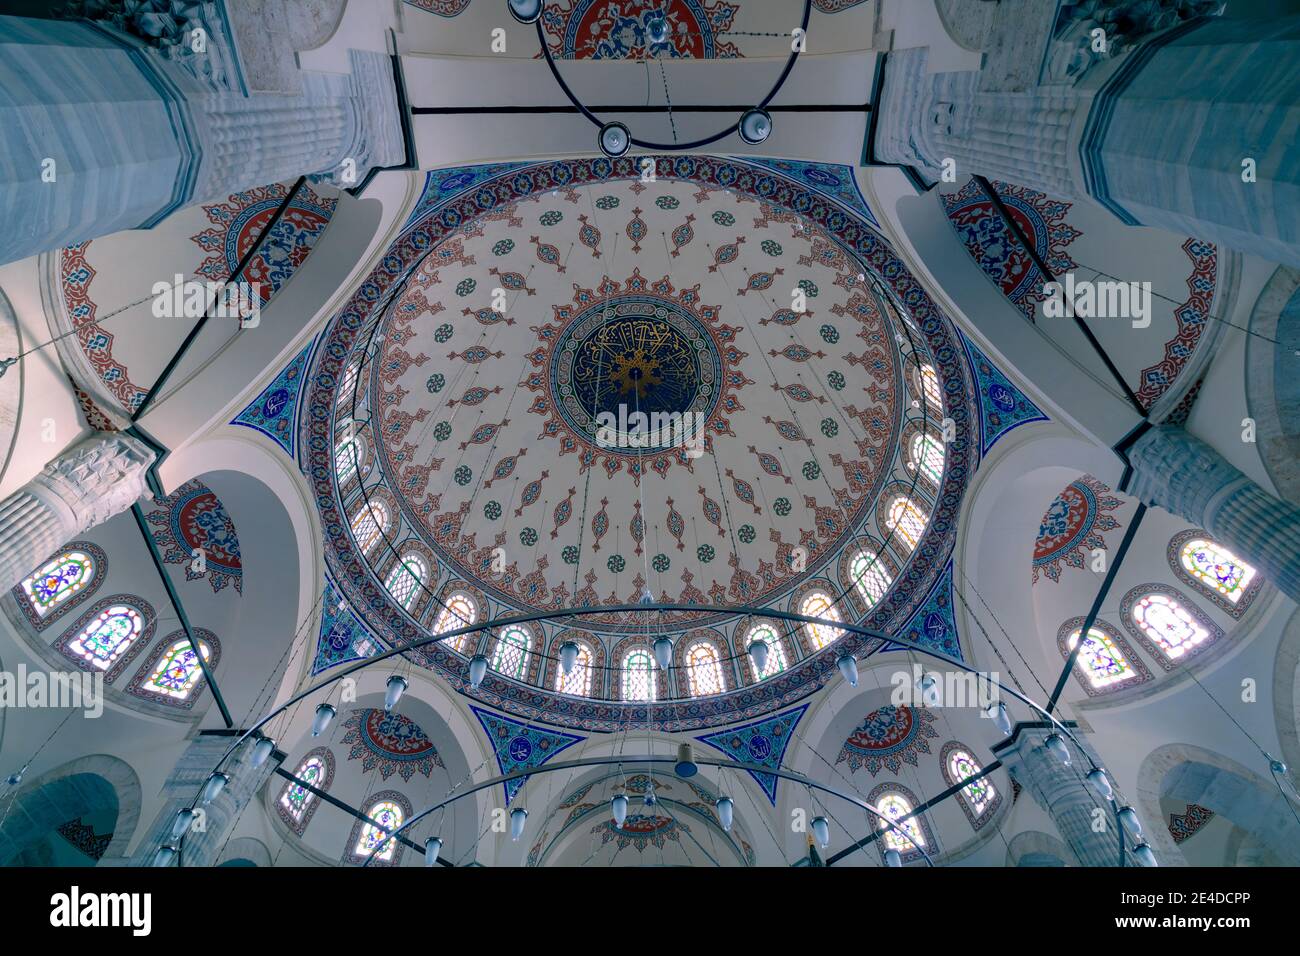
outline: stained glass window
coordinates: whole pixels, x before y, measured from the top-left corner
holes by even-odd
[[[584,642],[576,642],[578,649],[577,658],[569,674],[565,675],[562,668],[557,665],[556,672],[556,690],[561,693],[579,696],[590,696],[593,676],[592,665],[592,656],[590,648]]]
[[[860,551],[854,558],[850,566],[850,573],[857,590],[868,607],[873,607],[887,591],[892,582],[892,578],[878,555]]]
[[[428,579],[428,570],[422,558],[413,554],[408,554],[390,571],[385,586],[394,599],[405,609],[409,611],[414,605],[421,587]]]
[[[335,445],[335,469],[339,486],[343,486],[358,473],[358,469],[365,459],[365,439],[353,433],[353,427],[350,422],[348,427],[344,431],[344,437]]]
[[[996,797],[996,791],[989,777],[986,776],[974,781],[962,788],[961,792],[977,818],[985,811]],[[948,759],[948,769],[953,781],[959,783],[980,773],[982,769],[972,755],[963,750],[957,749],[950,753]]]
[[[170,699],[181,701],[186,700],[202,676],[202,669],[188,639],[171,644],[162,654],[141,686],[143,690]],[[211,649],[201,639],[199,643],[205,662],[211,658]]]
[[[910,463],[915,467],[919,467],[922,473],[936,485],[941,481],[944,464],[944,453],[942,445],[934,436],[924,432],[915,434],[910,443]]]
[[[363,554],[367,554],[387,530],[390,516],[387,506],[381,501],[373,500],[364,503],[353,519],[351,526],[354,540]]]
[[[919,542],[926,525],[926,517],[910,497],[900,495],[893,500],[889,509],[888,527],[896,532],[895,539],[904,542],[910,549],[914,549]]]
[[[67,651],[85,661],[97,670],[106,671],[126,653],[140,636],[145,623],[141,612],[131,605],[120,604],[107,607],[97,615],[67,645]]]
[[[942,411],[942,399],[938,379],[933,367],[928,364],[921,364],[919,371],[921,386],[926,402],[936,411]]]
[[[706,640],[698,640],[687,649],[686,662],[688,670],[690,691],[693,696],[704,696],[724,693],[725,687],[718,648],[711,642]]]
[[[915,816],[904,821],[901,819],[913,813],[913,808],[905,798],[895,793],[887,793],[876,804],[876,810],[894,823],[896,827],[890,827],[882,820],[880,826],[885,847],[905,853],[916,847],[925,847],[925,841],[920,827]]]
[[[473,624],[476,620],[476,605],[473,599],[463,592],[453,592],[446,600],[435,622],[434,633],[441,634]],[[468,632],[448,642],[452,648],[458,652],[464,653],[468,647],[473,636],[473,632]]]
[[[633,649],[624,656],[622,667],[622,683],[623,699],[630,701],[652,701],[656,699],[651,655],[645,649]]]
[[[341,389],[339,391],[338,405],[350,408],[352,403],[352,394],[358,381],[362,361],[362,357],[358,355],[351,360],[346,370]]]
[[[805,616],[816,617],[837,621],[842,619],[839,611],[828,594],[822,591],[814,591],[803,599],[799,612]],[[815,650],[820,650],[844,635],[842,630],[826,624],[806,623],[804,626],[809,639]]]
[[[761,639],[768,645],[768,655],[764,671],[756,674],[756,679],[761,680],[782,672],[786,669],[788,663],[783,643],[772,625],[767,623],[758,623],[751,628],[745,638],[746,652],[755,640]],[[753,669],[753,661],[751,656],[750,665]]]
[[[289,782],[283,790],[280,799],[280,804],[295,822],[301,822],[305,813],[315,798],[314,794],[297,783]],[[310,756],[300,765],[295,774],[297,778],[317,788],[322,788],[326,775],[326,769],[323,759],[318,756]]]
[[[388,862],[392,860],[397,846],[397,841],[387,837],[402,825],[404,817],[401,808],[393,801],[379,801],[367,810],[367,815],[374,823],[365,823],[353,851],[355,857],[364,858],[373,855],[375,860]],[[382,845],[377,853],[376,848]]]
[[[1098,628],[1091,628],[1077,659],[1093,687],[1098,688],[1110,686],[1127,680],[1134,676],[1133,668],[1110,636]],[[1072,652],[1082,632],[1077,628],[1067,638],[1067,648]]]
[[[1210,637],[1210,633],[1190,611],[1170,596],[1159,593],[1149,593],[1138,599],[1131,609],[1132,618],[1145,635],[1153,641],[1168,658],[1175,659],[1180,657]]]
[[[60,554],[22,581],[21,587],[37,617],[44,618],[90,585],[99,571],[95,561],[88,553],[80,550],[70,550]]]
[[[509,677],[522,680],[525,675],[528,655],[531,648],[531,637],[525,629],[518,625],[512,625],[502,632],[498,641],[492,663],[493,669]]]
[[[1234,604],[1239,601],[1255,577],[1256,571],[1222,546],[1206,539],[1192,539],[1181,548],[1180,559],[1183,569],[1205,587],[1222,595]]]

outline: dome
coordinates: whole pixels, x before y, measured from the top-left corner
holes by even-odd
[[[600,609],[638,603],[647,590],[657,603],[696,607],[657,613],[651,628],[676,640],[689,629],[711,628],[729,659],[742,607],[791,609],[819,589],[849,622],[902,623],[925,594],[951,548],[952,517],[960,505],[972,387],[948,323],[858,208],[827,198],[793,174],[719,158],[660,158],[651,187],[632,161],[556,161],[511,170],[423,208],[331,328],[310,391],[313,474],[339,588],[385,641],[411,640],[435,625],[448,593],[461,586],[492,608],[491,618],[551,614],[575,605],[591,611],[563,623],[614,654],[621,638],[647,632],[645,613]],[[819,686],[838,651],[825,650],[782,679],[782,689],[699,705],[664,699],[655,721],[702,727],[794,700]],[[846,567],[864,548],[891,566],[890,587],[867,609]],[[417,596],[385,589],[385,574],[407,554],[419,554],[438,573],[420,576]],[[553,706],[496,674],[484,685],[501,706],[527,713]],[[372,502],[396,512],[380,540],[353,516]],[[917,468],[911,438],[936,435],[937,472]],[[428,665],[455,674],[462,665],[445,647],[429,647]],[[581,723],[593,705],[570,700],[551,715]],[[615,723],[621,708],[616,698],[599,708]],[[902,523],[890,506],[903,498],[912,504]],[[937,440],[946,419],[954,438],[946,447]]]

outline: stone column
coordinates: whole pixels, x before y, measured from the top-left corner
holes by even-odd
[[[1161,15],[1123,37],[1107,31],[1108,55],[1089,55],[1091,29],[1114,25],[1070,20],[1068,5],[1034,50],[1020,50],[1020,59],[1043,68],[1017,73],[999,60],[999,51],[1026,29],[1012,6],[1003,7],[984,70],[928,74],[925,48],[890,52],[886,61],[875,129],[874,159],[914,167],[928,180],[941,181],[945,160],[955,160],[958,179],[975,174],[1032,188],[1063,199],[1092,197],[1126,223],[1171,230],[1300,267],[1300,164],[1294,162],[1294,131],[1300,119],[1300,17],[1268,20],[1184,17],[1205,8],[1194,3],[1181,15],[1157,4],[1113,4],[1107,13],[1128,22],[1133,11],[1155,8]],[[1243,181],[1247,159],[1253,181]]]
[[[1300,601],[1300,509],[1275,497],[1237,469],[1210,446],[1176,426],[1164,425],[1150,429],[1127,453],[1134,472],[1130,492],[1148,505],[1156,505],[1203,528],[1295,601]]]
[[[81,441],[45,466],[41,473],[0,503],[0,588],[11,589],[68,541],[131,507],[146,491],[146,473],[156,455],[141,442],[123,433],[100,432]]]
[[[1118,824],[1114,817],[1114,807],[1096,795],[1083,778],[1089,766],[1075,746],[1066,739],[1073,755],[1072,766],[1066,766],[1043,745],[1052,728],[1045,722],[1040,724],[1018,723],[1011,737],[992,748],[995,755],[1002,760],[1011,775],[1053,820],[1062,838],[1071,848],[1079,864],[1085,866],[1118,866],[1119,858]],[[1097,833],[1098,807],[1103,810],[1104,829]]]
[[[0,235],[0,264],[125,229],[148,228],[176,210],[200,202],[220,200],[234,192],[309,175],[343,186],[359,185],[370,168],[403,164],[406,155],[391,58],[381,53],[350,51],[351,75],[299,72],[292,91],[249,92],[223,1],[186,5],[185,20],[170,26],[181,42],[161,48],[115,29],[121,24],[0,17],[0,207],[6,211],[8,227]],[[205,51],[194,54],[190,37],[201,28]]]
[[[221,795],[207,806],[196,802],[201,789],[219,760],[236,738],[237,731],[203,731],[184,751],[162,786],[163,805],[129,862],[130,866],[150,866],[159,847],[179,843],[172,835],[177,813],[183,808],[192,806],[201,811],[183,841],[184,867],[202,867],[215,865],[234,825],[250,801],[271,776],[284,754],[275,754],[257,769],[247,763],[252,746],[246,743],[222,768],[231,778]]]

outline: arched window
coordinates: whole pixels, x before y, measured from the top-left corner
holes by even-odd
[[[355,433],[355,426],[350,422],[344,430],[343,437],[335,444],[335,469],[338,485],[341,489],[356,475],[365,460],[366,449],[365,438]]]
[[[1193,653],[1216,636],[1203,618],[1186,607],[1169,593],[1152,590],[1136,596],[1128,611],[1130,618],[1149,647],[1153,646],[1171,662]]]
[[[577,658],[570,673],[566,675],[557,663],[556,670],[556,690],[561,693],[577,696],[590,696],[593,682],[593,665],[591,649],[583,642],[575,641],[578,648]]]
[[[773,626],[765,622],[760,622],[751,627],[745,637],[744,643],[747,656],[750,647],[755,640],[761,639],[768,645],[768,655],[764,670],[759,674],[754,667],[753,658],[749,657],[751,671],[753,672],[756,680],[762,680],[784,671],[788,665],[784,645]]]
[[[1170,543],[1169,558],[1172,568],[1179,579],[1196,589],[1235,618],[1239,618],[1252,602],[1262,583],[1255,569],[1221,545],[1205,537],[1203,532],[1187,531],[1175,536]]]
[[[362,362],[362,355],[357,355],[352,358],[346,369],[341,387],[338,394],[338,404],[341,408],[345,406],[351,409],[353,393],[357,385]]]
[[[909,446],[909,466],[914,469],[919,468],[921,474],[937,486],[941,481],[944,465],[944,451],[941,442],[928,432],[919,432],[912,437]]]
[[[364,556],[368,554],[372,547],[381,540],[382,535],[388,530],[390,515],[387,506],[381,501],[373,499],[363,504],[353,519],[351,525],[354,540]]]
[[[823,591],[813,591],[805,597],[800,606],[800,613],[806,616],[815,617],[836,621],[842,620],[839,610],[835,606],[829,594]],[[814,650],[820,650],[832,643],[843,635],[843,631],[827,624],[804,623],[805,631]]]
[[[102,573],[102,550],[84,545],[70,548],[57,555],[22,581],[19,587],[26,602],[29,619],[39,627],[63,613],[82,600],[94,590]]]
[[[405,819],[404,808],[391,798],[375,801],[365,812],[371,822],[363,823],[352,847],[352,858],[360,863],[373,856],[373,864],[393,864],[397,861],[399,844],[397,840],[390,839],[390,835],[400,827]]]
[[[959,792],[964,809],[973,827],[978,830],[988,819],[1000,803],[1000,796],[988,775],[972,781],[983,769],[967,748],[954,742],[945,745],[941,756],[945,779],[952,786],[971,780]]]
[[[892,583],[892,578],[883,562],[877,554],[860,551],[855,556],[850,566],[850,574],[857,590],[868,608],[873,607],[884,595]]]
[[[277,801],[277,813],[297,834],[301,835],[319,803],[315,793],[290,780],[282,790]],[[294,776],[321,791],[327,790],[332,781],[334,766],[333,755],[325,748],[320,748],[309,753],[298,766]]]
[[[401,558],[400,562],[391,569],[385,582],[385,586],[389,593],[408,612],[413,608],[422,585],[427,582],[429,574],[427,566],[419,555],[408,553]]]
[[[688,682],[691,696],[705,696],[723,693],[726,690],[718,647],[712,642],[701,638],[689,646],[685,658],[688,671]]]
[[[1132,680],[1139,675],[1115,641],[1104,631],[1097,627],[1092,627],[1077,657],[1079,666],[1093,688],[1106,688]],[[1076,627],[1066,639],[1066,651],[1072,653],[1080,637],[1081,628]]]
[[[531,637],[526,629],[518,625],[511,625],[501,632],[492,661],[492,668],[498,672],[517,680],[522,680],[526,676],[528,659],[531,648]]]
[[[621,672],[622,678],[622,696],[625,701],[652,701],[656,699],[656,690],[651,655],[646,649],[634,648],[624,655]]]
[[[447,597],[435,623],[434,634],[441,634],[474,624],[477,619],[476,603],[471,596],[458,590]],[[464,654],[467,650],[475,633],[469,632],[447,642],[453,650]]]
[[[926,402],[934,411],[942,412],[942,397],[938,379],[933,366],[927,363],[919,366],[919,379],[922,393]]]
[[[63,653],[90,669],[106,673],[106,679],[112,679],[142,645],[140,639],[146,628],[146,616],[143,609],[130,601],[109,599],[92,609],[92,615],[88,620],[83,618],[80,627],[60,640],[59,648]]]
[[[879,827],[883,831],[882,838],[887,848],[896,850],[903,854],[913,851],[915,847],[926,847],[925,839],[915,817],[903,820],[914,812],[909,801],[897,793],[886,793],[875,805],[877,810],[896,825],[891,827],[883,821],[879,821]]]
[[[909,496],[899,495],[890,504],[887,526],[895,533],[895,540],[905,543],[909,551],[915,548],[923,535],[926,524],[926,517]]]
[[[161,651],[150,668],[143,668],[138,672],[129,689],[132,694],[160,703],[190,707],[203,685],[203,670],[188,638],[180,631],[163,640]],[[200,649],[210,669],[216,666],[215,638],[210,632],[200,628],[197,632]]]

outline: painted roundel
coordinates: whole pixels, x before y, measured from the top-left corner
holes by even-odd
[[[1037,303],[1046,298],[1042,290],[1045,278],[1014,236],[1003,218],[977,181],[973,179],[958,192],[940,196],[946,215],[977,264],[999,287],[1004,295],[1028,317],[1033,319]],[[1066,250],[1082,234],[1065,220],[1072,203],[1053,199],[1031,189],[994,181],[993,187],[1000,201],[1038,256],[1056,276],[1062,275],[1077,266]]]
[[[419,540],[437,565],[433,578],[465,580],[481,591],[492,614],[636,603],[646,590],[663,602],[703,605],[778,604],[834,563],[863,534],[886,541],[884,489],[910,483],[898,436],[917,412],[901,369],[916,354],[934,369],[956,430],[939,488],[925,492],[923,529],[888,593],[869,610],[873,627],[905,626],[929,595],[952,547],[962,493],[975,460],[973,391],[958,339],[948,323],[862,214],[776,169],[708,156],[659,157],[652,183],[631,160],[569,160],[432,174],[417,215],[324,334],[316,350],[301,425],[305,467],[316,491],[333,579],[383,644],[420,638],[430,625],[433,602],[418,602],[415,619],[391,600],[354,535],[356,501],[338,491],[333,452],[339,441],[337,390],[361,351],[369,352],[355,416],[375,457],[366,481],[391,493],[395,534]],[[765,686],[748,706],[754,715],[797,701],[827,678],[835,661],[816,655]],[[522,688],[492,669],[477,693],[494,706],[526,715],[546,706],[543,687]],[[690,729],[724,722],[728,694],[713,702],[662,702],[651,719]],[[618,727],[623,702],[568,699],[547,717],[570,726]],[[575,619],[573,627],[613,638],[642,628],[637,615],[610,611]],[[668,629],[724,625],[736,615],[723,611],[661,612]],[[463,664],[435,650],[427,661],[463,685]],[[448,199],[441,187],[451,179],[467,185]]]
[[[1122,504],[1121,499],[1114,497],[1107,486],[1091,476],[1086,475],[1068,485],[1049,506],[1042,519],[1034,550],[1032,580],[1036,584],[1041,573],[1053,581],[1059,581],[1063,567],[1084,568],[1085,552],[1106,546],[1103,533],[1120,527],[1119,521],[1110,513]]]
[[[428,778],[434,767],[445,766],[433,743],[418,724],[403,715],[390,713],[377,708],[355,710],[344,724],[346,732],[341,739],[342,743],[352,745],[348,756],[349,760],[361,759],[363,773],[378,769],[382,779],[386,780],[395,773],[408,782],[417,771]]]
[[[676,58],[719,58],[741,56],[738,46],[720,37],[732,28],[739,4],[718,0],[665,0],[661,3],[636,4],[620,0],[563,0],[545,5],[541,21],[553,56],[569,59],[616,59],[657,57]],[[667,35],[658,40],[653,32],[654,21],[660,18],[666,22]]]
[[[285,185],[275,184],[235,194],[222,203],[203,207],[211,226],[191,239],[209,255],[196,271],[209,280],[219,282],[229,278],[269,224],[288,193]],[[263,304],[267,303],[296,269],[305,261],[333,215],[337,199],[318,195],[310,186],[304,185],[244,269],[242,280],[256,284]]]
[[[927,739],[939,736],[931,725],[936,719],[926,708],[889,704],[869,713],[844,742],[836,763],[847,763],[851,771],[866,768],[874,777],[883,767],[896,774],[904,763],[916,767],[919,754],[927,754],[931,752]]]
[[[214,591],[220,591],[229,583],[238,592],[242,592],[242,568],[239,541],[233,520],[213,491],[196,479],[181,485],[172,495],[154,501],[161,508],[146,514],[146,520],[153,526],[153,534],[166,562],[185,565],[186,580],[195,580],[206,577]]]

